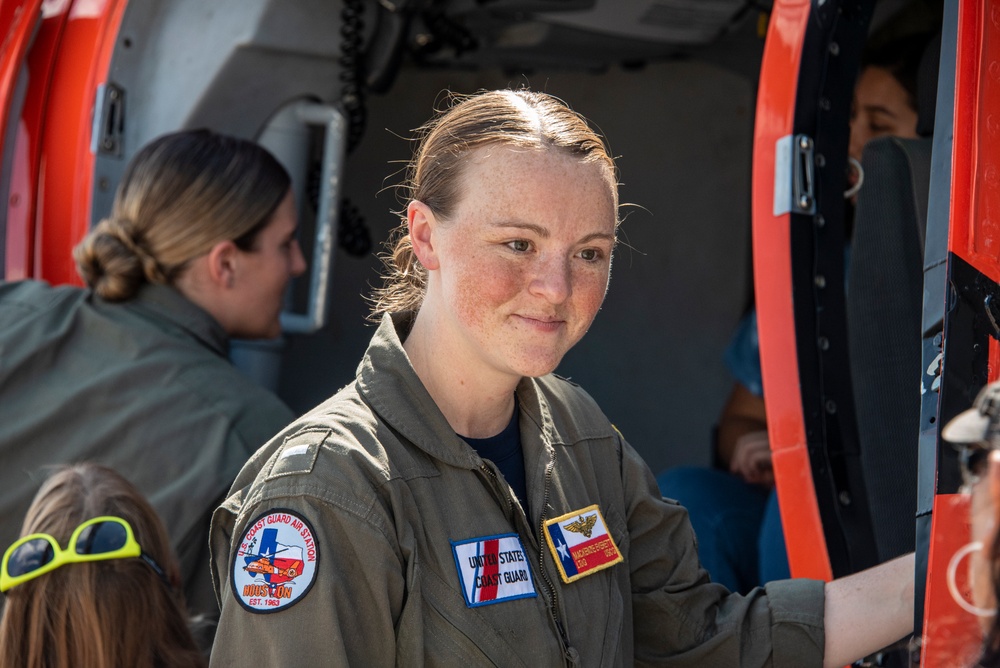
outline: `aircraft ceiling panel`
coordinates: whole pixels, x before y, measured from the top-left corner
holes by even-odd
[[[770,3],[748,0],[592,0],[584,6],[574,0],[454,0],[443,7],[445,30],[436,29],[434,20],[426,20],[435,12],[416,12],[420,18],[411,37],[420,62],[436,65],[500,66],[505,68],[540,67],[602,68],[615,63],[637,63],[691,54],[741,31],[756,14],[752,10],[766,11]],[[457,33],[468,35],[468,39],[456,49],[449,43],[449,36]]]
[[[542,20],[597,33],[681,45],[700,45],[710,43],[726,32],[728,28],[740,15],[747,5],[746,0],[599,0],[593,9],[586,11],[552,12],[539,15]]]

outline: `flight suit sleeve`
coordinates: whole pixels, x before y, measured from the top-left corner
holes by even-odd
[[[629,561],[632,592],[636,665],[677,666],[772,666],[776,668],[798,668],[822,665],[824,641],[824,584],[818,581],[788,580],[770,583],[743,596],[712,582],[698,560],[695,536],[685,508],[661,497],[651,472],[631,446],[622,439],[621,467],[630,540]]]
[[[211,657],[211,666],[262,665],[393,666],[396,659],[394,624],[401,614],[405,592],[404,569],[388,518],[373,489],[367,495],[313,476],[288,475],[253,484],[245,501],[238,493],[216,511],[212,528],[213,571],[221,606],[221,616]]]
[[[213,508],[209,508],[187,534],[177,543],[177,555],[184,585],[184,595],[188,612],[194,616],[201,616],[208,622],[214,624],[218,617],[218,606],[211,579],[209,541],[208,541],[210,522]]]

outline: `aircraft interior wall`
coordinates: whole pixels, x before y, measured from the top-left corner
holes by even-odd
[[[392,186],[400,182],[402,162],[410,156],[409,132],[427,119],[443,91],[470,92],[483,88],[526,85],[558,95],[594,122],[607,137],[620,168],[621,196],[623,222],[607,299],[589,333],[565,359],[558,372],[585,387],[655,471],[677,464],[709,464],[712,427],[732,382],[722,360],[724,349],[745,305],[750,283],[749,225],[753,98],[753,81],[730,71],[698,61],[677,61],[634,70],[615,69],[599,74],[559,71],[514,75],[496,70],[472,71],[404,69],[388,94],[369,96],[367,133],[346,162],[344,192],[364,215],[377,251],[399,219],[391,212],[401,207]],[[338,249],[332,278],[329,325],[317,334],[288,336],[278,392],[298,411],[306,411],[351,380],[374,326],[363,324],[368,309],[362,295],[379,282],[380,263],[372,256],[353,258]]]

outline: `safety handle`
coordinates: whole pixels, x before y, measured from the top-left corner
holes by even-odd
[[[340,110],[333,106],[312,102],[307,102],[296,105],[295,114],[298,120],[307,126],[324,126],[325,132],[313,255],[309,268],[309,287],[306,313],[298,313],[288,309],[281,313],[281,322],[283,330],[290,333],[312,333],[323,327],[327,320],[329,280],[332,271],[339,212],[340,194],[347,133],[347,122]]]

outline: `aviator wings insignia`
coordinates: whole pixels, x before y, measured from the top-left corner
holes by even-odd
[[[597,519],[597,514],[593,514],[586,517],[581,516],[576,520],[567,524],[563,525],[565,529],[574,532],[583,534],[585,537],[590,538]]]

